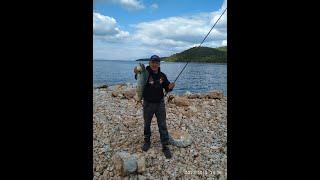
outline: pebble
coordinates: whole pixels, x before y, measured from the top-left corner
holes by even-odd
[[[153,118],[151,128],[151,146],[148,152],[143,152],[141,148],[143,144],[143,113],[141,105],[136,106],[136,102],[132,99],[127,99],[121,94],[134,86],[126,85],[108,86],[108,90],[98,89],[93,89],[93,138],[94,136],[93,149],[94,179],[100,180],[107,179],[117,179],[117,177],[112,159],[113,155],[124,150],[131,154],[136,154],[140,153],[145,157],[145,162],[141,159],[140,165],[144,162],[145,166],[138,166],[141,172],[137,175],[127,176],[124,179],[160,179],[161,176],[164,179],[192,179],[215,178],[212,176],[202,176],[186,174],[187,169],[193,172],[208,169],[213,169],[221,174],[220,179],[226,178],[227,166],[227,150],[226,146],[227,140],[227,97],[212,93],[211,95],[218,97],[200,98],[207,96],[202,94],[193,94],[188,92],[185,96],[190,97],[195,96],[198,98],[187,98],[170,93],[179,100],[168,103],[165,99],[167,114],[167,124],[168,130],[186,131],[192,137],[192,144],[184,148],[169,145],[172,155],[172,159],[166,159],[161,149],[160,136],[158,130],[156,118]],[[174,104],[178,102],[184,106],[178,106]],[[112,93],[117,96],[113,97]]]

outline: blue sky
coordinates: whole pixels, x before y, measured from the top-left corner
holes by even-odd
[[[149,57],[154,54],[161,56],[169,56],[195,46],[199,44],[215,22],[226,7],[227,0],[203,0],[199,1],[193,0],[94,0],[93,27],[93,55],[94,59],[124,60],[132,60]],[[227,17],[225,13],[213,30],[207,39],[203,46],[214,47],[222,46],[227,44],[227,32],[226,28],[227,22]]]

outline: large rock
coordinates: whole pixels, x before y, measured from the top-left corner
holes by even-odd
[[[175,97],[174,96],[173,101],[177,106],[189,106],[190,104],[188,100],[188,99],[180,97]]]
[[[138,155],[137,158],[137,171],[138,173],[142,173],[146,171],[145,162],[145,157],[141,155]]]
[[[138,180],[146,180],[146,177],[142,175],[138,175]]]
[[[112,97],[117,97],[118,96],[118,92],[114,92],[116,91],[112,92]]]
[[[130,99],[134,98],[135,94],[136,96],[136,90],[134,89],[130,89],[126,91],[122,94],[128,99]]]
[[[106,85],[100,85],[102,86],[98,86],[93,89],[107,89],[109,87]]]
[[[130,174],[138,172],[141,173],[145,171],[145,159],[142,155],[132,154],[132,155],[126,152],[122,152],[124,151],[120,152],[117,152],[113,157],[113,161],[116,175],[122,177],[126,176]]]
[[[180,147],[186,147],[190,145],[191,145],[192,141],[191,135],[187,133],[187,132],[175,130],[171,130],[170,132],[169,130],[169,143],[175,146]]]
[[[206,94],[204,93],[199,95],[199,99],[205,99],[209,98],[209,94]]]
[[[190,99],[193,99],[200,98],[200,95],[198,94],[192,94],[187,96],[189,100]]]
[[[119,84],[118,86],[117,84],[115,88],[117,88],[115,89],[121,91],[126,89],[127,88],[127,84]]]
[[[221,91],[213,91],[208,93],[208,98],[213,99],[219,99],[223,98],[223,92]]]
[[[115,167],[115,171],[116,175],[122,177],[130,174],[131,173],[135,172],[137,169],[137,165],[135,157],[131,157],[131,156],[129,153],[125,152],[117,152],[113,157],[113,162]]]
[[[191,95],[193,94],[189,91],[187,91],[182,95],[187,97]]]

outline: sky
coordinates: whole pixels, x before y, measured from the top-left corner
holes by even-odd
[[[148,58],[154,54],[164,57],[178,53],[200,44],[203,39],[220,16],[227,6],[227,0],[155,0],[93,0],[93,59],[98,60],[134,60],[142,58]],[[227,11],[213,29],[202,46],[211,47],[227,46]]]

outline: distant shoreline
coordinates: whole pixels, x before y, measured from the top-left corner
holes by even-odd
[[[134,62],[136,60],[115,60],[101,59],[93,59],[93,61],[130,61]]]
[[[133,62],[147,62],[150,60],[93,60],[96,61],[118,61]],[[189,61],[189,63],[204,63],[219,64],[227,64],[227,62],[203,62],[193,61]],[[164,62],[167,63],[187,63],[187,61],[160,61],[164,63]]]
[[[169,61],[161,60],[161,62],[177,63],[188,63],[186,62],[193,63],[206,63],[221,64],[227,64],[227,62],[213,62],[199,61]],[[144,62],[148,62],[150,60],[134,60],[137,62],[142,62],[140,61]]]

